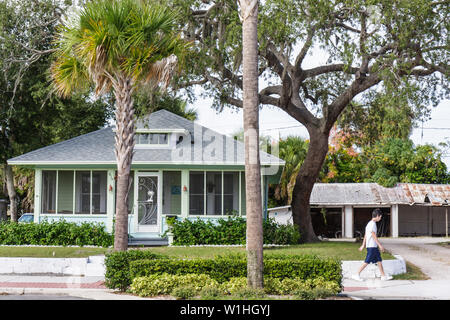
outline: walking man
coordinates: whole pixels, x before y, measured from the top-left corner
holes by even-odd
[[[372,212],[372,218],[367,225],[365,229],[365,233],[362,245],[359,249],[361,252],[366,246],[367,250],[367,254],[364,262],[359,269],[357,274],[353,275],[352,279],[359,281],[363,281],[359,274],[366,268],[369,263],[373,263],[377,264],[381,275],[381,280],[386,281],[392,279],[392,276],[386,275],[383,268],[382,263],[380,252],[384,252],[384,248],[379,241],[377,237],[377,227],[376,222],[380,221],[382,217],[382,211],[378,208]]]

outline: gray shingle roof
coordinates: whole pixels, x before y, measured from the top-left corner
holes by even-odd
[[[206,164],[229,164],[244,165],[244,144],[232,138],[216,132],[165,110],[160,110],[143,119],[136,122],[136,129],[152,129],[187,130],[194,143],[186,139],[174,149],[162,148],[135,149],[135,153],[133,157],[133,163],[148,164],[161,163]],[[114,151],[114,127],[108,127],[30,152],[8,160],[9,164],[15,165],[26,164],[96,164],[107,164],[116,163]],[[283,165],[284,163],[281,159],[261,151],[261,164],[270,164]]]
[[[369,205],[392,204],[406,204],[410,202],[403,189],[398,187],[388,188],[381,186],[376,183],[316,183],[313,188],[310,199],[310,203],[316,205]]]

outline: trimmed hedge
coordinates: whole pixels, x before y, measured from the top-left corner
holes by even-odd
[[[132,278],[130,274],[130,263],[137,260],[148,261],[152,261],[148,259],[166,259],[168,258],[164,255],[150,252],[146,250],[142,250],[134,249],[135,250],[122,251],[118,251],[106,254],[105,261],[104,263],[106,268],[105,279],[105,285],[109,288],[114,289],[118,289],[124,292],[129,286],[131,284]]]
[[[106,231],[104,225],[99,223],[85,222],[79,224],[60,220],[62,221],[52,222],[44,221],[38,224],[32,223],[26,223],[4,222],[0,223],[0,245],[45,245],[68,246],[72,245],[81,246],[94,246],[109,247],[113,245],[114,240],[114,236]]]
[[[130,287],[131,292],[140,296],[174,295],[175,297],[186,299],[200,294],[208,296],[211,298],[223,295],[236,295],[243,299],[254,292],[247,288],[247,277],[234,277],[224,283],[219,283],[208,275],[204,274],[194,274],[176,275],[164,273],[165,274],[154,274],[150,276],[134,278]],[[333,281],[326,281],[322,278],[318,278],[305,280],[285,278],[281,280],[273,278],[264,278],[264,289],[259,292],[260,295],[268,294],[279,295],[295,295],[302,299],[312,299],[335,295],[340,292],[340,287]]]
[[[171,222],[172,228],[172,232],[174,235],[174,245],[200,245],[204,244],[223,245],[233,245],[240,244],[245,245],[246,241],[246,219],[239,217],[229,217],[226,219],[217,219],[215,224],[212,221],[199,219],[193,220],[186,219],[184,220],[176,220]],[[266,219],[263,223],[263,240],[265,244],[276,244],[280,245],[297,244],[300,239],[300,234],[297,228],[292,225],[282,225],[278,224],[272,219]]]
[[[232,278],[247,276],[247,264],[246,259],[240,258],[227,258],[220,257],[213,259],[192,259],[188,260],[170,259],[148,260],[139,260],[130,262],[130,276],[133,278],[165,273],[179,275],[194,273],[199,274],[206,274],[220,283],[228,281]],[[337,282],[340,287],[342,281],[341,264],[339,260],[327,258],[327,259],[310,256],[291,256],[281,259],[272,258],[268,255],[264,260],[264,276],[277,279],[296,278],[304,280],[316,278],[321,278],[327,281]]]

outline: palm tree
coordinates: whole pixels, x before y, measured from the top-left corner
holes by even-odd
[[[112,89],[115,99],[116,132],[115,137],[115,151],[117,162],[117,188],[114,250],[128,250],[128,209],[127,200],[130,183],[129,179],[135,141],[134,110],[132,96],[134,89],[140,84],[150,82],[167,86],[185,46],[176,29],[177,14],[151,1],[129,0],[94,0],[87,3],[85,7],[59,31],[56,42],[57,48],[55,60],[50,69],[55,91],[62,96],[68,96],[72,91],[87,89],[90,82],[94,84],[96,96],[106,93]]]
[[[262,215],[261,182],[260,160],[259,147],[259,119],[258,78],[258,47],[257,32],[258,0],[240,0],[241,16],[243,27],[243,93],[244,125],[245,165],[246,195],[247,229],[247,278],[248,286],[252,288],[263,288],[263,238]]]
[[[285,205],[290,205],[292,200],[292,194],[298,173],[302,164],[305,159],[309,142],[297,136],[290,136],[278,142],[279,157],[285,161],[285,165],[280,179],[280,183],[275,187],[275,199],[283,201]]]

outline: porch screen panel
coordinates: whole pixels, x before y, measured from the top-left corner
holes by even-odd
[[[106,214],[106,197],[107,185],[106,187],[107,181],[107,171],[93,171],[92,174],[92,214]]]
[[[189,181],[189,215],[203,215],[205,212],[204,202],[205,188],[204,181],[205,175],[204,177],[204,172],[190,172]]]
[[[90,195],[91,187],[91,171],[76,171],[76,204],[75,206],[76,214],[90,214],[91,200],[91,193]]]
[[[245,173],[243,172],[241,172],[241,210],[241,215],[246,215],[246,190],[245,177]]]
[[[163,197],[162,214],[172,214],[177,215],[181,214],[181,191],[182,193],[181,184],[181,171],[164,171],[162,180],[163,186]]]
[[[70,171],[60,170],[58,173],[58,214],[73,214],[74,187],[74,171]]]
[[[206,202],[207,210],[206,215],[222,215],[222,172],[206,172]]]
[[[43,214],[55,213],[56,207],[56,171],[42,171],[42,201],[41,205]]]
[[[134,214],[134,171],[132,170],[131,169],[129,178],[131,182],[130,184],[131,186],[129,190],[128,197],[128,214]],[[115,189],[114,187],[115,193],[115,198],[113,199],[117,199],[117,178],[115,178]],[[116,212],[116,201],[114,201],[114,212]],[[117,177],[117,171],[115,171],[115,177]]]
[[[224,172],[224,192],[223,196],[224,206],[224,215],[235,215],[239,214],[239,172]]]

